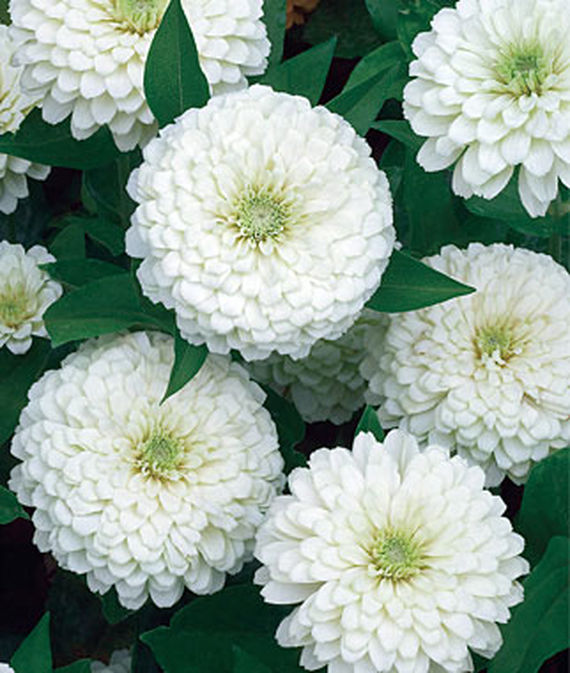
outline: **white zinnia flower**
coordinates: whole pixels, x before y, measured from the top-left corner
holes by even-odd
[[[59,283],[51,279],[48,273],[38,266],[56,260],[44,247],[37,245],[27,251],[19,244],[11,244],[6,241],[0,241],[0,347],[5,345],[13,354],[24,354],[32,345],[32,336],[48,337],[43,320],[43,315],[48,307],[60,297],[63,290]]]
[[[35,106],[38,100],[20,92],[20,81],[22,69],[10,65],[15,46],[10,36],[8,26],[0,25],[0,135],[17,131],[27,115]],[[19,158],[0,153],[0,213],[9,214],[16,210],[18,200],[27,197],[29,193],[27,181],[27,177],[43,181],[48,175],[51,168]]]
[[[226,573],[235,574],[251,556],[255,532],[281,484],[283,462],[278,450],[276,429],[268,412],[262,406],[265,396],[243,368],[226,357],[210,356],[197,374],[184,388],[161,404],[174,358],[172,338],[162,334],[142,332],[88,341],[63,361],[60,369],[47,372],[32,387],[12,444],[12,453],[24,462],[13,469],[9,485],[21,502],[33,507],[34,541],[42,552],[50,551],[63,568],[86,575],[90,590],[103,594],[115,585],[121,605],[137,610],[149,595],[158,607],[172,606],[180,597],[185,587],[198,594],[212,593],[222,588]]]
[[[122,650],[115,650],[112,654],[108,665],[98,661],[91,662],[91,673],[130,673],[131,671],[132,658],[130,650],[126,649]]]
[[[318,450],[311,455],[308,468],[296,468],[289,477],[290,495],[277,497],[258,533],[255,555],[264,565],[257,573],[256,582],[265,585],[261,592],[268,603],[300,604],[280,625],[276,633],[279,644],[286,647],[302,646],[301,665],[312,671],[328,664],[328,673],[461,673],[472,669],[470,649],[488,658],[496,654],[502,642],[497,624],[509,621],[509,608],[522,600],[523,592],[516,578],[528,571],[528,563],[519,556],[524,540],[513,532],[502,500],[483,489],[484,473],[477,467],[469,467],[458,455],[450,459],[445,449],[432,445],[421,453],[414,438],[403,431],[392,431],[382,445],[369,433],[358,434],[352,452],[342,448]]]
[[[129,255],[145,258],[137,273],[143,292],[152,300],[174,309],[181,335],[193,344],[206,343],[212,352],[224,353],[237,348],[247,360],[263,359],[273,351],[297,358],[305,357],[317,339],[337,339],[351,326],[378,285],[394,243],[391,202],[387,179],[370,157],[370,148],[342,118],[321,107],[312,108],[306,99],[256,85],[245,91],[212,98],[205,108],[189,110],[145,148],[143,165],[133,173],[128,185],[129,195],[139,203],[126,238]]]
[[[0,673],[15,673],[13,669],[6,663],[0,663]]]
[[[443,8],[432,20],[432,31],[418,35],[412,46],[417,59],[410,66],[410,75],[415,78],[404,89],[404,112],[416,134],[429,137],[418,154],[418,162],[427,171],[441,170],[458,161],[453,174],[453,192],[467,198],[476,194],[490,200],[504,189],[511,177],[515,166],[520,166],[518,182],[522,203],[531,216],[544,215],[551,201],[557,197],[559,179],[570,188],[570,14],[567,0],[459,0],[455,9]]]
[[[367,354],[364,345],[369,333],[375,339],[379,338],[387,322],[386,316],[375,311],[365,309],[354,325],[340,338],[334,341],[326,340],[318,341],[312,348],[308,356],[300,360],[294,360],[288,356],[273,354],[264,360],[251,363],[248,367],[254,378],[269,385],[279,393],[292,401],[306,422],[331,421],[336,424],[341,424],[349,420],[356,411],[365,404],[366,381],[359,372],[360,363]]]
[[[361,368],[375,399],[384,399],[379,414],[384,426],[403,426],[423,440],[451,447],[470,462],[480,464],[486,472],[488,485],[497,485],[506,474],[517,483],[524,482],[533,463],[570,443],[570,274],[549,256],[501,244],[487,246],[475,243],[462,251],[451,245],[443,248],[440,254],[424,260],[427,265],[478,289],[476,293],[419,310],[393,315],[384,338],[369,341],[370,356]]]
[[[90,136],[107,123],[120,150],[131,150],[137,143],[142,146],[155,135],[157,126],[144,97],[143,77],[146,58],[154,35],[170,0],[10,0],[10,11],[19,46],[15,60],[26,68],[21,82],[28,92],[41,94],[43,118],[54,125],[71,114],[71,133],[80,140]],[[270,46],[262,20],[262,0],[181,0],[196,42],[200,63],[214,94],[246,86],[246,75],[261,74],[265,69]]]

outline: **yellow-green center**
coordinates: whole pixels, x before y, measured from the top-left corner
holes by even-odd
[[[160,429],[154,431],[139,447],[137,458],[137,465],[145,476],[151,476],[157,478],[168,478],[180,467],[181,461],[184,451],[184,447],[183,443],[166,432]]]
[[[496,325],[480,329],[475,340],[475,346],[479,357],[487,356],[494,359],[498,355],[501,361],[506,362],[514,355],[519,352],[519,345],[513,329],[506,325]]]
[[[541,45],[534,43],[513,45],[506,49],[496,67],[496,71],[498,79],[507,91],[517,97],[534,94],[541,95],[544,83],[551,71],[549,60],[545,55]]]
[[[0,295],[0,323],[12,328],[16,328],[31,317],[30,312],[29,298],[26,292],[20,288],[16,288]]]
[[[425,566],[423,545],[415,539],[414,535],[406,532],[388,528],[378,532],[374,539],[370,552],[371,561],[378,575],[382,577],[396,581],[407,580],[418,574]]]
[[[242,236],[256,243],[270,239],[276,239],[286,228],[290,214],[290,208],[283,200],[269,191],[261,188],[249,187],[241,197],[236,201],[234,220]]]
[[[143,34],[156,29],[159,25],[170,0],[112,0],[112,12],[113,18],[125,28],[129,32]]]

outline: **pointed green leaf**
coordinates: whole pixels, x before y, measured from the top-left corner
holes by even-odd
[[[263,5],[263,22],[266,26],[268,38],[271,44],[271,49],[268,60],[270,67],[281,62],[285,37],[286,17],[286,0],[264,0]]]
[[[351,73],[345,88],[347,90],[365,82],[371,78],[377,76],[380,72],[385,72],[396,65],[405,60],[405,55],[399,42],[395,41],[382,45],[363,57],[357,64]]]
[[[42,265],[48,272],[51,277],[74,288],[81,286],[102,278],[110,276],[124,274],[126,270],[116,265],[96,259],[72,258]]]
[[[15,494],[2,486],[0,486],[0,524],[7,524],[18,518],[29,519],[29,517],[16,498]]]
[[[379,131],[397,140],[414,152],[418,152],[425,139],[418,136],[413,132],[408,122],[403,120],[381,120],[372,124],[371,128]]]
[[[475,289],[465,285],[431,268],[419,261],[400,251],[394,250],[387,268],[382,277],[380,287],[367,303],[367,307],[378,311],[391,313],[415,310],[445,301],[455,297],[473,293]]]
[[[330,40],[278,65],[272,69],[261,79],[261,83],[270,85],[274,90],[287,92],[293,94],[301,95],[309,99],[313,105],[317,105],[321,96],[330,67],[336,45],[336,38],[331,38]]]
[[[175,337],[175,357],[169,380],[168,386],[161,403],[184,387],[199,371],[205,361],[209,351],[205,345],[197,346],[191,344],[182,338],[178,330],[176,330]]]
[[[355,437],[362,432],[371,432],[379,442],[384,441],[385,436],[376,411],[372,407],[367,405],[364,410],[355,431],[354,435]]]
[[[10,664],[16,673],[52,673],[52,657],[50,644],[49,623],[49,613],[45,613],[33,630],[22,643],[10,660]]]
[[[207,80],[200,67],[196,45],[180,0],[171,0],[152,42],[146,62],[144,77],[144,89],[148,104],[161,127],[173,122],[175,118],[191,107],[201,107],[206,104],[209,98],[209,86]]]

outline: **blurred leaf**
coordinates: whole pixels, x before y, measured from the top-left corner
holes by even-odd
[[[544,662],[552,656],[570,646],[568,629],[570,598],[569,576],[570,568],[570,540],[565,537],[553,537],[550,542],[542,560],[524,582],[525,596],[524,602],[513,608],[510,621],[501,627],[504,643],[498,653],[489,664],[488,673],[536,673]]]
[[[84,170],[107,164],[119,155],[119,151],[114,144],[110,133],[106,127],[100,129],[92,136],[86,140],[78,141],[72,138],[68,120],[56,125],[47,124],[41,118],[41,113],[40,109],[35,109],[26,118],[16,134],[7,133],[0,136],[0,152],[20,157],[36,163]]]
[[[16,498],[15,494],[2,486],[0,486],[0,524],[7,524],[18,518],[29,519],[29,517]]]
[[[69,665],[55,669],[55,673],[91,673],[91,660],[87,659],[82,659]]]
[[[45,613],[34,629],[26,638],[19,647],[11,659],[10,664],[16,673],[52,673],[52,657],[50,644],[49,625],[49,613]]]
[[[44,316],[46,327],[55,346],[72,341],[98,336],[129,328],[156,329],[173,333],[174,327],[172,315],[160,306],[155,306],[140,294],[135,281],[127,273],[93,281],[65,295],[49,307]]]
[[[119,623],[133,614],[134,612],[122,606],[119,602],[116,590],[113,586],[109,591],[99,597],[101,601],[103,615],[108,623],[112,625]]]
[[[354,433],[355,438],[360,432],[371,432],[379,442],[384,441],[385,435],[381,425],[379,421],[377,412],[372,407],[367,405],[364,410]]]
[[[263,22],[266,27],[269,40],[271,44],[271,49],[268,60],[269,64],[269,68],[281,62],[285,35],[286,17],[286,0],[264,0],[263,5]]]
[[[306,457],[293,448],[302,441],[305,435],[305,425],[299,413],[294,405],[267,386],[261,385],[267,396],[264,405],[270,413],[277,428],[280,450],[285,462],[284,470],[286,474],[296,467],[306,465]]]
[[[369,80],[380,73],[385,72],[389,69],[400,63],[404,60],[404,54],[399,42],[393,41],[379,47],[363,57],[357,64],[353,70],[344,89],[347,90]]]
[[[233,670],[232,668],[233,673],[272,673],[271,669],[258,659],[254,657],[237,645],[233,645],[232,649],[234,661]]]
[[[204,362],[208,354],[208,350],[205,345],[197,346],[191,344],[182,337],[176,329],[174,343],[175,357],[169,380],[168,386],[161,403],[180,390],[198,373]]]
[[[269,85],[275,90],[304,96],[310,100],[313,105],[317,105],[323,90],[332,60],[336,45],[336,38],[333,37],[326,42],[310,49],[293,58],[287,60],[268,71],[260,81],[260,83]]]
[[[371,127],[399,141],[414,152],[418,152],[425,139],[415,135],[408,122],[403,120],[381,120],[372,124]]]
[[[383,39],[395,39],[397,35],[398,0],[365,0],[366,6],[369,12],[376,30]]]
[[[402,252],[394,250],[391,257],[388,267],[385,271],[379,288],[366,305],[370,309],[385,312],[397,312],[410,311],[442,302],[457,296],[471,294],[475,290],[443,274]]]
[[[0,23],[7,25],[11,24],[9,11],[8,7],[9,3],[9,0],[0,0]]]
[[[73,258],[84,258],[86,253],[85,240],[85,232],[83,226],[79,223],[74,221],[67,225],[57,234],[49,245],[49,250],[57,260],[61,260]]]
[[[3,411],[0,415],[0,445],[7,441],[12,434],[17,424],[20,413],[27,402],[27,396],[28,390],[44,369],[47,363],[50,352],[50,346],[48,340],[35,338],[29,351],[23,355],[14,355],[5,349],[0,350],[0,407]]]
[[[198,108],[206,104],[209,98],[209,86],[200,66],[195,42],[180,0],[171,0],[167,10],[153,38],[146,62],[144,77],[144,90],[149,107],[158,121],[160,127],[167,125],[189,108],[193,107]]]
[[[126,271],[117,265],[95,259],[90,259],[82,258],[76,259],[72,258],[45,264],[42,267],[47,270],[51,277],[75,288],[87,284],[92,281],[106,277],[126,273]]]
[[[537,463],[532,469],[528,480],[525,486],[521,508],[516,521],[516,528],[525,538],[525,550],[524,555],[534,567],[545,551],[550,538],[559,535],[570,535],[570,521],[568,507],[570,500],[569,486],[570,464],[570,448],[565,448],[557,451],[547,458]]]

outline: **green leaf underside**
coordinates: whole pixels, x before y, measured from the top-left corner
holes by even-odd
[[[152,41],[146,63],[144,77],[144,89],[148,104],[161,127],[167,125],[189,108],[198,108],[206,104],[209,98],[209,85],[200,67],[196,45],[180,0],[172,0]]]
[[[289,473],[293,468],[306,465],[306,457],[299,452],[294,450],[295,446],[302,441],[305,435],[305,425],[299,413],[293,404],[265,385],[261,385],[267,396],[264,405],[269,412],[277,428],[280,450],[285,461],[285,473]]]
[[[566,537],[553,537],[542,559],[524,583],[525,597],[524,602],[511,609],[511,620],[501,628],[504,642],[498,653],[489,664],[488,673],[536,673],[546,660],[569,646],[568,624],[570,599],[569,573],[570,569],[570,540]]]
[[[372,407],[367,405],[362,414],[354,434],[355,438],[360,432],[371,432],[379,442],[384,441],[385,436],[381,425],[379,421],[377,412]]]
[[[134,280],[126,273],[93,281],[65,295],[49,307],[44,316],[46,327],[55,347],[68,342],[97,336],[135,327],[143,329],[158,329],[166,332],[173,333],[174,328],[172,315],[161,307],[152,305],[149,301],[140,295]]]
[[[10,664],[16,673],[52,673],[52,660],[49,630],[49,615],[47,612],[41,619],[29,635],[24,640],[11,659]]]
[[[332,60],[336,45],[336,38],[333,37],[326,42],[310,49],[293,58],[286,61],[268,71],[259,83],[270,85],[275,90],[303,96],[309,99],[313,105],[317,105],[323,90]]]
[[[197,346],[191,344],[182,338],[178,330],[176,330],[174,346],[175,352],[175,357],[167,389],[161,403],[184,387],[199,371],[205,361],[209,351],[205,345]]]
[[[41,113],[39,109],[35,109],[29,114],[20,127],[16,134],[7,133],[0,136],[0,152],[19,157],[41,164],[85,170],[107,164],[119,155],[119,151],[114,144],[110,133],[106,127],[100,129],[91,137],[82,141],[78,141],[72,138],[68,120],[56,125],[49,125],[41,119]]]
[[[472,293],[475,289],[465,285],[431,268],[401,251],[394,250],[387,268],[382,277],[380,287],[367,303],[367,307],[381,312],[394,313],[414,310],[442,302],[458,296],[466,295]]]
[[[28,515],[19,503],[14,493],[10,491],[2,486],[0,486],[0,524],[7,524],[18,518],[29,519]]]
[[[516,522],[516,529],[525,537],[525,550],[523,554],[533,565],[537,563],[546,550],[550,538],[559,535],[568,535],[570,531],[570,522],[568,506],[570,499],[569,487],[570,465],[570,447],[557,451],[549,457],[541,461],[534,466],[526,483],[521,507]]]

